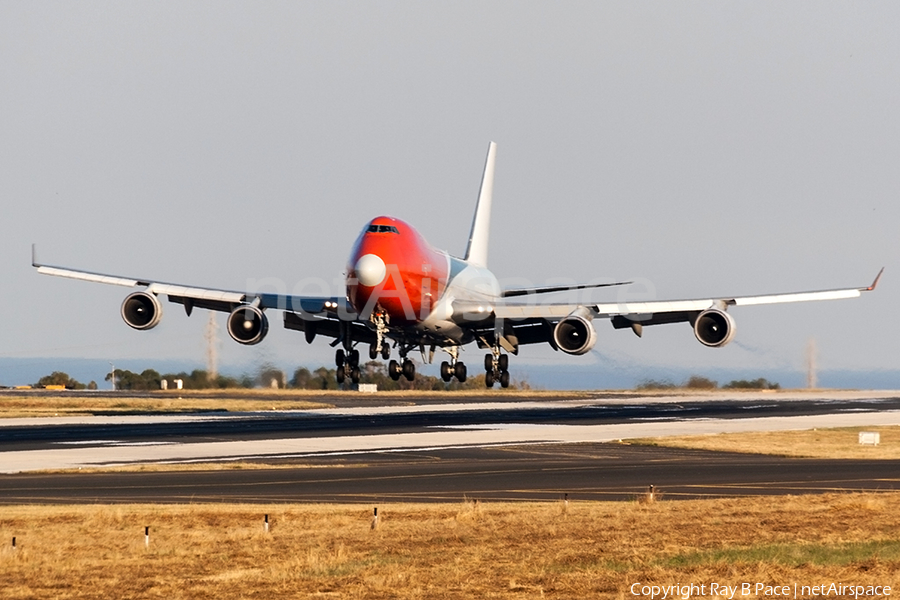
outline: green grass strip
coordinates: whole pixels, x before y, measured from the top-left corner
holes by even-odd
[[[728,548],[719,550],[685,553],[658,560],[657,565],[673,568],[702,566],[719,563],[772,563],[790,566],[813,565],[832,566],[863,562],[875,559],[886,561],[900,560],[900,540],[879,540],[867,542],[833,545],[811,544],[781,544],[752,546],[744,548]]]

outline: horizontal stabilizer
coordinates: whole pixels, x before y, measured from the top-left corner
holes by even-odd
[[[558,292],[567,291],[628,285],[634,282],[630,281],[620,282],[596,284],[584,284],[568,286],[543,287],[537,288],[527,288],[506,290],[502,292],[502,297],[511,297]]]

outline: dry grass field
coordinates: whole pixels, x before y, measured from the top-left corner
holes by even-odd
[[[632,440],[632,443],[672,447],[799,457],[823,458],[884,459],[900,459],[900,426],[875,426],[787,431],[731,433]],[[858,443],[858,434],[863,431],[880,433],[880,444],[876,446],[865,446]]]
[[[302,398],[273,396],[273,400],[244,399],[237,395],[228,399],[206,397],[202,395],[188,395],[178,396],[161,393],[150,397],[115,397],[98,395],[88,397],[63,395],[57,396],[21,395],[0,397],[0,418],[64,416],[141,414],[162,413],[231,412],[273,410],[301,410],[330,407],[327,403]]]
[[[273,410],[303,410],[332,407],[334,399],[353,397],[364,402],[368,395],[355,392],[331,390],[259,390],[230,389],[222,390],[156,392],[146,396],[127,397],[103,395],[102,391],[90,396],[65,394],[53,395],[32,394],[27,392],[0,396],[0,418],[131,414],[258,411]],[[424,399],[483,398],[487,393],[483,391],[464,390],[451,392],[427,391],[394,391],[377,393],[377,400],[388,399],[401,402],[406,398]],[[576,399],[591,396],[589,392],[552,392],[536,390],[492,390],[491,395],[498,398],[512,397],[527,399],[556,398]]]
[[[379,526],[372,529],[372,506],[334,505],[218,505],[8,506],[0,514],[0,596],[6,600],[59,598],[215,598],[351,598],[374,599],[453,598],[635,598],[630,586],[685,584],[703,585],[708,598],[711,584],[809,586],[827,584],[900,587],[900,493],[838,495],[612,503],[539,503],[503,504],[462,502],[452,505],[387,505],[379,507]],[[271,530],[264,534],[263,513],[270,514]],[[150,545],[145,547],[144,526],[150,526]],[[17,550],[11,550],[12,535],[17,537]],[[816,597],[808,590],[797,597]]]

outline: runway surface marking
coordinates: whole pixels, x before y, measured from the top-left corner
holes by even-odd
[[[376,395],[372,397],[372,406],[359,406],[348,408],[276,410],[257,412],[201,413],[170,415],[125,415],[0,418],[0,431],[4,427],[99,424],[104,425],[119,425],[165,423],[185,423],[226,420],[241,416],[258,416],[262,418],[276,414],[323,416],[369,416],[500,410],[523,410],[573,408],[616,408],[624,406],[646,406],[701,402],[744,401],[758,400],[762,405],[772,403],[839,401],[877,402],[900,397],[900,390],[829,390],[809,392],[805,391],[753,392],[746,391],[730,392],[720,390],[713,394],[654,395],[632,394],[600,395],[574,399],[530,400],[495,402],[436,403],[419,405],[383,406]],[[276,407],[279,400],[273,400]]]
[[[169,463],[287,457],[297,458],[339,453],[416,451],[429,448],[484,447],[501,445],[598,442],[637,438],[743,432],[798,430],[854,426],[900,425],[900,410],[800,416],[730,419],[699,419],[592,425],[536,424],[488,424],[449,430],[444,426],[428,432],[212,442],[170,443],[148,441],[139,445],[121,445],[98,447],[76,447],[35,450],[10,451],[0,454],[0,472],[6,473],[102,466],[115,466],[142,463]],[[184,417],[171,417],[180,421]]]

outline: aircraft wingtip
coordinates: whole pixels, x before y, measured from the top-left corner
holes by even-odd
[[[883,273],[884,269],[884,267],[883,266],[870,286],[866,288],[866,291],[874,291]]]

